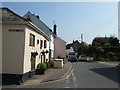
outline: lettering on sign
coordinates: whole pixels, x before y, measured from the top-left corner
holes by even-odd
[[[9,32],[23,32],[23,30],[21,29],[9,29]]]

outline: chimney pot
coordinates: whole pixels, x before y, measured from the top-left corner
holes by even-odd
[[[39,20],[39,16],[37,15],[36,16]]]
[[[53,27],[54,33],[56,36],[57,34],[56,30],[57,26],[55,23]]]

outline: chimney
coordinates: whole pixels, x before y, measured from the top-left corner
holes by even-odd
[[[56,30],[57,26],[55,23],[53,26],[53,31],[56,36],[57,34]]]
[[[36,16],[39,20],[39,15],[37,15]]]

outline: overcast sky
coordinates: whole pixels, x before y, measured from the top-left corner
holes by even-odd
[[[3,2],[2,5],[2,7],[7,7],[13,11],[21,16],[22,16],[29,11],[32,13],[36,14],[34,15],[39,15],[41,20],[48,26],[52,29],[53,21],[55,20],[56,25],[57,23],[57,32],[58,36],[65,40],[65,41],[69,43],[73,41],[74,40],[80,40],[80,35],[83,34],[84,40],[86,42],[90,44],[91,43],[92,43],[93,38],[97,36],[108,36],[113,35],[118,36],[118,3],[116,2],[25,2]]]

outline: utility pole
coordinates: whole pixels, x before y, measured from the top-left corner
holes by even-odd
[[[81,55],[83,55],[83,34],[81,34]]]

